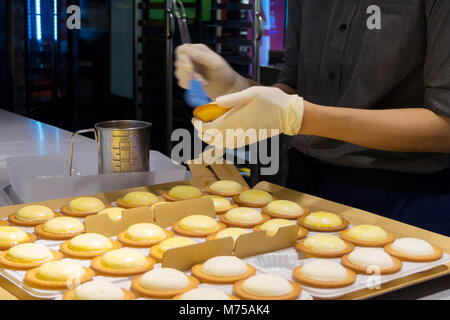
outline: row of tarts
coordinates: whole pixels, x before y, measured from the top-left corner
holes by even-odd
[[[278,199],[263,190],[246,189],[234,181],[220,180],[206,187],[204,192],[194,186],[182,185],[177,186],[159,196],[149,192],[131,192],[116,200],[117,208],[92,197],[81,197],[73,200],[57,212],[43,206],[36,205],[26,206],[9,215],[8,219],[11,224],[26,227],[34,227],[34,233],[28,233],[0,219],[0,249],[0,268],[22,270],[28,270],[25,276],[26,284],[40,289],[57,290],[71,288],[74,282],[81,284],[64,294],[64,299],[84,300],[89,299],[133,299],[136,292],[141,296],[153,298],[200,299],[297,299],[302,289],[298,283],[313,287],[326,288],[338,288],[350,285],[356,280],[356,273],[366,273],[375,266],[381,274],[396,273],[402,268],[402,261],[425,262],[440,259],[443,251],[423,240],[415,238],[395,239],[392,234],[375,225],[360,225],[350,228],[347,220],[333,213],[321,211],[313,212],[292,201]],[[256,268],[236,257],[218,256],[193,267],[190,276],[172,268],[153,268],[156,262],[160,262],[165,251],[172,248],[198,243],[192,238],[204,238],[208,240],[230,236],[235,240],[240,235],[248,232],[262,230],[270,236],[274,235],[280,227],[295,224],[299,226],[298,241],[294,247],[306,257],[315,257],[292,271],[293,282],[272,274],[256,274]],[[202,215],[190,215],[174,223],[170,229],[163,229],[154,224],[140,223],[130,226],[113,240],[98,234],[86,233],[81,218],[95,214],[108,214],[112,220],[120,220],[123,209],[158,205],[170,201],[180,201],[208,196],[213,201],[218,220]],[[125,290],[112,283],[103,281],[91,281],[95,274],[116,277],[138,276],[132,280],[131,290]],[[233,284],[233,296],[211,288],[197,287],[200,283]],[[57,251],[36,243],[37,236],[42,239],[63,241]],[[64,255],[69,258],[91,260],[89,269],[72,260],[63,259]],[[131,248],[149,248],[149,256]],[[341,264],[328,259],[341,257]]]

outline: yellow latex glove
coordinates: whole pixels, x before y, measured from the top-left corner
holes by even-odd
[[[240,75],[235,71],[229,65],[221,56],[203,44],[184,44],[177,47],[175,51],[176,58],[175,61],[175,77],[177,78],[179,86],[185,89],[189,89],[191,79],[199,80],[202,84],[205,91],[210,98],[214,99],[219,96],[243,90],[249,87],[248,80]]]
[[[302,123],[304,110],[303,103],[303,99],[297,95],[288,95],[278,88],[258,86],[249,88],[240,92],[231,94],[217,98],[216,102],[219,106],[232,109],[212,122],[203,122],[196,118],[192,118],[192,123],[199,132],[199,137],[205,142],[218,148],[226,148],[230,149],[239,148],[271,137],[282,133],[289,135],[294,135],[298,134]]]

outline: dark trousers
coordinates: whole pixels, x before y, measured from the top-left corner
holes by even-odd
[[[291,147],[289,151],[289,173],[286,186],[293,189],[374,213],[444,235],[450,236],[450,170],[445,170],[434,174],[426,175],[403,173],[384,170],[351,168],[339,166],[311,158]]]

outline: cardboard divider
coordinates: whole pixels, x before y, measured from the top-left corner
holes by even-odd
[[[217,177],[221,180],[231,180],[239,183],[245,188],[249,189],[249,187],[247,183],[238,170],[233,164],[211,164],[210,166],[213,170]]]
[[[291,247],[297,242],[299,227],[295,224],[290,226],[280,227],[277,233],[272,237],[267,236],[265,231],[259,231],[240,235],[236,240],[234,252],[234,255],[240,258],[244,258]]]
[[[162,261],[162,267],[169,267],[184,271],[190,270],[193,265],[203,262],[215,256],[231,256],[233,248],[233,240],[230,236],[226,238],[217,239],[177,248],[169,249],[164,253]]]
[[[153,211],[155,223],[161,227],[164,228],[171,226],[175,222],[180,220],[187,216],[192,215],[205,215],[214,218],[216,217],[213,201],[209,198],[202,198],[198,199],[188,200],[173,202],[169,202],[162,205],[155,206]]]
[[[108,237],[115,236],[119,233],[127,229],[131,225],[138,223],[155,223],[154,215],[152,211],[149,207],[143,207],[139,208],[135,208],[122,211],[122,218],[117,221],[111,220],[107,214],[93,215],[89,216],[85,218],[85,222],[86,232],[98,233]]]

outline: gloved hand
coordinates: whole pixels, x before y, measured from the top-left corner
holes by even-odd
[[[283,133],[287,135],[297,135],[302,125],[304,108],[303,103],[303,99],[297,95],[288,95],[278,88],[258,86],[247,89],[240,92],[231,94],[217,98],[216,102],[219,106],[232,109],[212,122],[203,122],[196,118],[192,118],[192,123],[199,132],[199,137],[205,142],[218,148],[226,148],[230,149],[239,148],[276,135]],[[261,130],[263,129],[273,129],[271,130]],[[226,129],[232,129],[232,132]]]
[[[189,89],[190,84],[190,80],[194,78],[202,83],[203,88],[209,97],[213,100],[219,96],[243,90],[249,87],[248,80],[243,77],[233,70],[222,57],[203,44],[184,44],[177,47],[175,53],[176,57],[175,64],[175,76],[180,86],[185,89]]]

